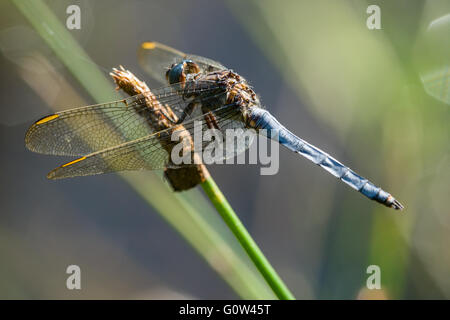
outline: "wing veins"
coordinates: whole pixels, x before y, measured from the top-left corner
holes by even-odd
[[[171,133],[164,137],[157,137],[164,133],[168,133],[178,131],[188,131],[192,136],[195,121],[202,121],[202,131],[208,129],[206,121],[204,119],[204,114],[185,123],[182,128],[178,129],[172,127],[135,140],[126,142],[120,145],[112,147],[86,155],[85,159],[89,161],[74,162],[74,164],[64,167],[58,167],[49,174],[55,173],[49,178],[58,178],[58,173],[60,171],[59,177],[73,176],[70,171],[77,171],[82,172],[84,168],[89,168],[99,163],[105,162],[107,167],[91,174],[114,171],[112,170],[117,163],[116,162],[133,153],[138,151],[138,157],[130,158],[126,164],[118,170],[125,170],[136,169],[137,167],[130,166],[130,160],[132,164],[141,162],[144,164],[138,168],[141,169],[147,168],[154,169],[162,168],[167,163],[168,159],[163,158],[164,165],[161,161],[161,167],[157,166],[153,167],[147,167],[146,163],[149,159],[146,158],[149,153],[154,153],[160,150],[164,152],[156,154],[154,158],[149,160],[158,160],[168,152],[163,147],[179,143],[181,141],[171,141]],[[230,108],[220,116],[219,123],[224,124],[227,120],[236,121],[231,119],[240,113],[230,105],[219,108],[222,109]],[[145,149],[136,148],[141,144],[145,144]],[[89,159],[95,161],[93,163]]]

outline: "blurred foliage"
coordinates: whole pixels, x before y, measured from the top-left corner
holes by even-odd
[[[287,1],[282,4],[270,1],[254,1],[247,5],[230,0],[230,7],[299,96],[307,101],[312,113],[321,121],[332,127],[337,136],[349,146],[353,157],[359,164],[370,163],[371,167],[359,167],[365,176],[378,176],[377,183],[387,188],[406,205],[406,211],[398,215],[379,206],[374,207],[373,222],[352,200],[354,194],[342,193],[334,204],[336,215],[331,220],[327,246],[324,251],[323,278],[318,284],[319,298],[352,297],[363,276],[359,267],[357,278],[348,263],[359,259],[362,264],[375,264],[381,266],[383,287],[388,298],[408,297],[407,286],[411,250],[417,249],[411,241],[414,234],[418,241],[426,241],[416,223],[448,211],[444,208],[436,208],[436,201],[443,204],[446,199],[433,195],[434,191],[449,193],[448,174],[443,176],[441,171],[448,172],[449,122],[449,94],[450,32],[449,3],[444,1],[375,1],[381,9],[382,30],[370,30],[365,27],[365,9],[373,2],[349,1]],[[369,240],[360,244],[359,252],[349,253],[345,245],[350,239]],[[440,264],[441,254],[448,256],[447,252],[440,252],[432,260],[422,259],[428,266]],[[442,286],[447,273],[433,273],[436,280]],[[444,229],[449,226],[450,217],[445,217]],[[421,56],[413,62],[413,55]],[[445,231],[440,236],[447,238]],[[257,13],[248,16],[249,11]]]
[[[297,298],[391,298],[450,298],[450,253],[447,248],[450,238],[450,216],[448,206],[450,171],[449,97],[450,5],[448,0],[304,1],[227,1],[225,6],[220,3],[198,0],[193,2],[79,1],[86,18],[82,32],[72,34],[96,63],[110,67],[122,63],[129,67],[135,59],[135,50],[141,41],[156,40],[186,51],[216,59],[245,76],[255,88],[267,108],[293,132],[330,153],[356,171],[392,193],[407,207],[399,214],[369,201],[298,156],[280,150],[280,173],[264,178],[251,166],[211,169],[232,204]],[[18,152],[3,160],[3,212],[0,247],[4,261],[0,286],[11,296],[54,297],[56,284],[65,279],[56,265],[35,265],[38,260],[54,261],[66,251],[56,246],[44,247],[56,238],[67,249],[71,241],[84,248],[94,244],[105,249],[105,255],[86,257],[96,269],[91,294],[96,297],[129,297],[136,290],[151,261],[164,259],[164,255],[150,257],[141,264],[132,262],[145,254],[116,249],[118,241],[100,237],[97,229],[85,230],[88,219],[76,220],[87,208],[72,198],[93,182],[71,182],[73,194],[63,197],[64,192],[32,180],[30,161],[27,154]],[[157,175],[136,172],[125,177],[159,212],[168,211],[163,217],[197,249],[208,262],[243,297],[253,297],[266,287],[252,287],[254,272],[240,273],[249,261],[242,258],[243,252],[201,194],[194,192],[173,196]],[[26,23],[14,21],[11,28],[0,31],[0,41],[4,61],[14,61],[8,70],[21,76],[22,82],[3,82],[2,99],[7,102],[10,92],[20,92],[26,100],[25,84],[40,94],[41,101],[24,110],[21,103],[14,108],[2,109],[1,124],[12,123],[13,115],[28,120],[43,112],[42,105],[68,105],[65,101],[84,102],[79,84],[61,77],[50,78],[30,68],[31,63],[12,59],[16,51],[36,52],[45,57],[51,56],[47,47],[30,38]],[[50,193],[55,203],[68,202],[74,212],[65,212],[64,218],[78,222],[79,229],[61,231],[50,222],[63,219],[53,206],[33,197],[39,187]],[[213,297],[230,297],[218,285],[212,286],[203,271],[189,270],[196,285],[189,285],[176,278],[179,288],[196,292],[212,292]],[[101,276],[105,261],[126,261],[127,269],[139,279],[129,279],[122,295],[114,295],[124,283],[117,280],[105,286],[114,274],[124,274],[125,267]],[[166,240],[167,256],[175,256],[169,265],[161,261],[161,269],[172,269],[170,275],[179,274],[190,262],[177,259],[185,254],[182,248],[175,253],[177,243]],[[111,100],[112,88],[103,77],[91,74],[96,83],[89,86],[101,101]],[[382,291],[366,290],[367,265],[380,265]],[[381,8],[381,30],[368,30],[366,8],[374,3]],[[60,22],[66,17],[65,8],[72,1],[48,1]],[[172,279],[157,268],[156,261],[150,272],[164,284]],[[3,22],[18,18],[10,7],[2,10]],[[60,59],[49,59],[52,66],[63,74]],[[73,249],[61,259],[64,263],[77,256]],[[46,285],[40,276],[47,268],[51,284]],[[19,41],[5,43],[10,30]],[[29,205],[17,197],[19,193],[26,194]],[[69,59],[66,65],[87,64]],[[121,190],[119,181],[112,180],[116,191]],[[145,233],[134,229],[126,236]],[[98,73],[89,61],[89,73]],[[107,224],[109,220],[98,218],[98,224]],[[36,57],[33,65],[45,65]],[[139,250],[138,243],[126,249]],[[48,167],[48,161],[42,160],[41,167]],[[47,81],[45,92],[39,84]],[[16,162],[22,164],[21,171],[14,166]],[[84,237],[75,243],[81,231]],[[21,253],[32,251],[28,257]],[[23,266],[33,265],[31,271]]]
[[[134,189],[170,223],[228,283],[241,297],[246,298],[261,299],[274,297],[267,286],[255,269],[249,266],[248,259],[242,252],[242,250],[230,236],[220,219],[205,218],[204,212],[213,217],[214,212],[207,211],[208,205],[204,203],[196,209],[192,203],[198,203],[198,196],[195,191],[178,196],[161,183],[161,177],[154,178],[152,173],[140,173],[138,178],[125,174],[120,174],[130,185]],[[35,1],[13,1],[30,22],[39,34],[63,62],[73,75],[98,103],[120,99],[114,92],[112,87],[90,60],[88,56],[46,6],[44,2],[37,0]]]

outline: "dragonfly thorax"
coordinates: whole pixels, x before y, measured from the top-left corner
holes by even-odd
[[[248,121],[248,116],[253,108],[262,108],[258,97],[251,87],[250,87],[245,79],[236,73],[230,70],[229,70],[224,73],[227,90],[227,104],[234,104],[240,109],[245,123]]]

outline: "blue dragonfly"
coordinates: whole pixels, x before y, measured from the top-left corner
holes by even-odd
[[[170,152],[179,141],[172,141],[173,132],[182,132],[195,137],[194,131],[199,129],[203,131],[215,129],[223,132],[228,129],[252,130],[275,140],[290,150],[304,156],[368,198],[395,209],[404,209],[403,205],[390,194],[358,174],[318,148],[298,137],[282,125],[275,117],[262,107],[258,97],[243,77],[214,60],[194,55],[187,54],[157,42],[144,42],[138,51],[139,64],[154,78],[167,86],[151,91],[151,100],[144,93],[117,101],[71,109],[53,114],[36,121],[28,130],[25,139],[26,146],[32,151],[45,154],[75,156],[82,156],[55,169],[46,176],[50,179],[57,179],[98,174],[126,170],[150,170],[180,167],[172,161]],[[248,147],[250,142],[246,141],[233,149],[232,156],[242,152]],[[204,142],[199,142],[202,150],[208,145]]]

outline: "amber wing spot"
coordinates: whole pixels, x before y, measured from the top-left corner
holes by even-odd
[[[55,114],[48,116],[41,119],[36,122],[35,125],[39,125],[47,122],[59,117],[59,115],[58,114]]]
[[[73,164],[81,161],[86,159],[85,155],[84,157],[82,157],[67,163],[62,165],[61,167],[66,167]]]
[[[47,178],[52,180],[61,178],[58,174],[62,168],[64,168],[76,163],[82,161],[86,159],[86,156],[82,156],[84,157],[79,158],[67,163],[60,166],[54,169],[47,174]]]
[[[142,47],[143,49],[147,49],[149,50],[154,49],[156,45],[155,44],[154,42],[144,42],[143,44],[142,42]]]

